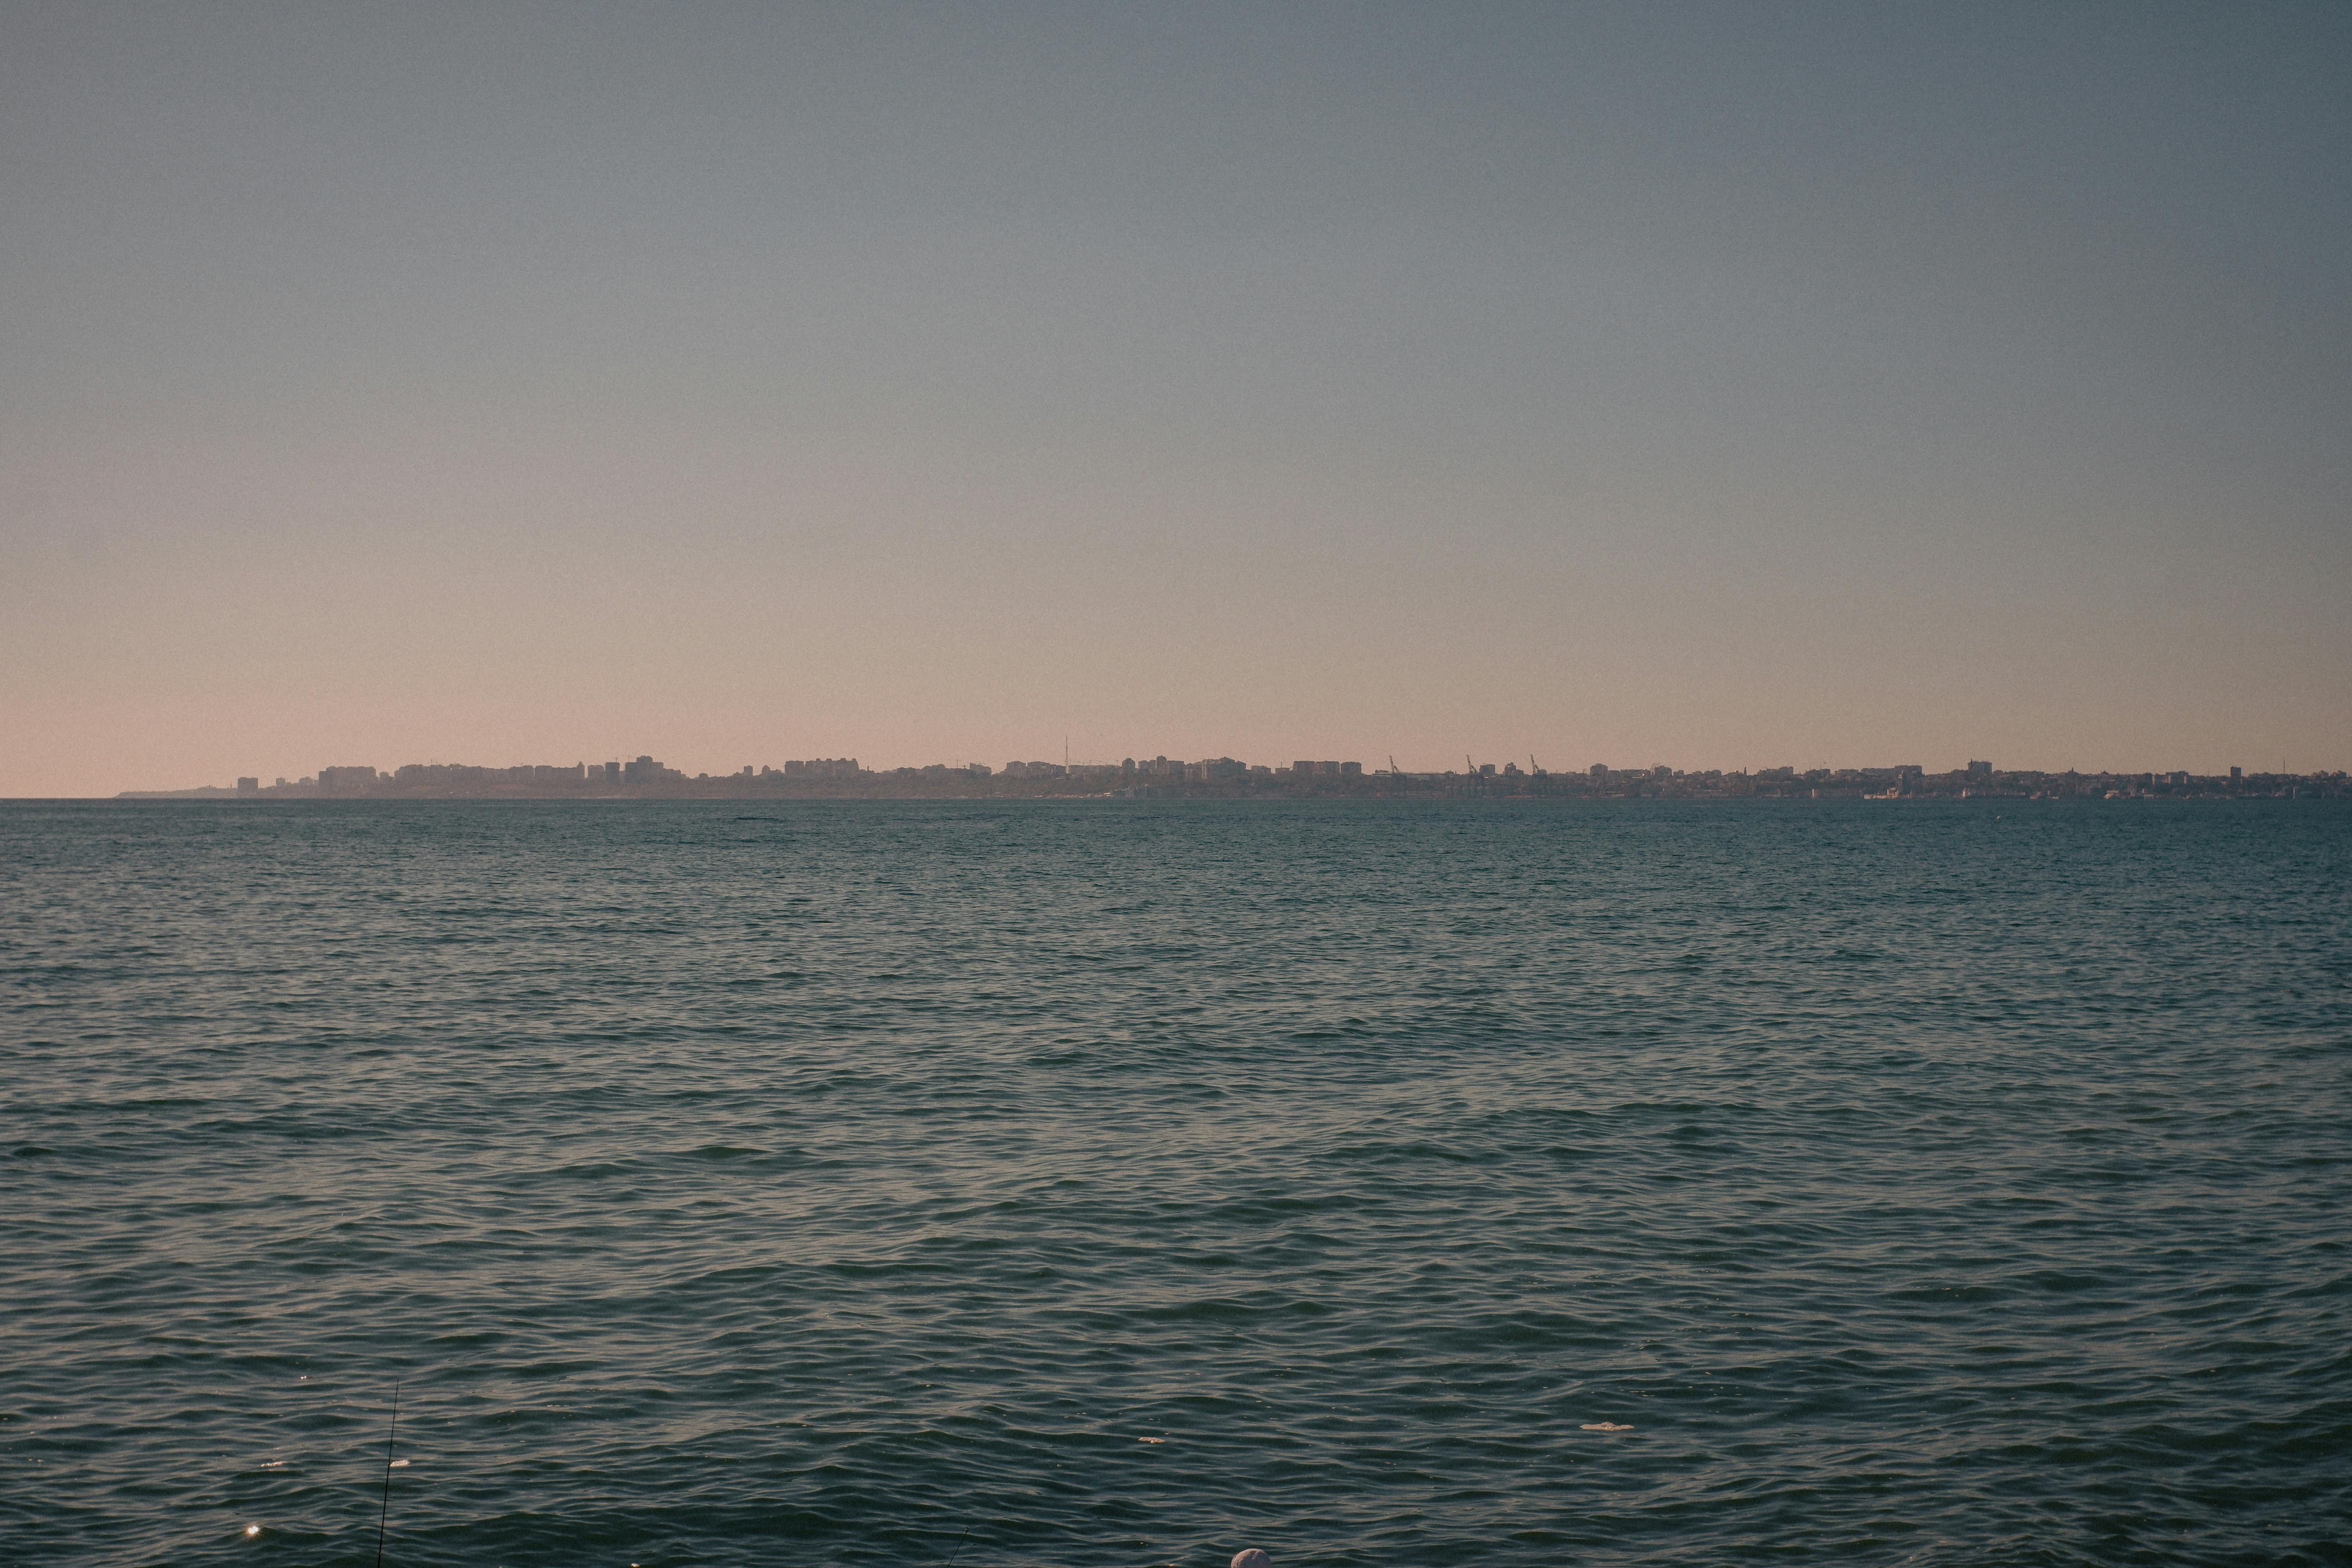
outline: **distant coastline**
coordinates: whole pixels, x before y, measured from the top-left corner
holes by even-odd
[[[505,768],[418,763],[383,772],[369,766],[328,767],[297,780],[242,777],[233,785],[120,793],[119,800],[687,800],[1072,798],[1519,797],[1725,799],[1737,798],[2339,798],[2352,795],[2346,772],[2196,774],[2184,771],[2138,773],[2000,770],[1982,761],[1937,774],[1915,765],[1742,771],[1612,768],[1601,763],[1574,773],[1465,761],[1463,772],[1412,772],[1391,767],[1367,770],[1360,763],[1301,761],[1279,767],[1223,757],[1188,762],[1159,757],[1110,763],[1010,763],[1002,770],[968,763],[867,771],[853,758],[812,759],[720,774],[686,774],[646,755],[631,762]]]

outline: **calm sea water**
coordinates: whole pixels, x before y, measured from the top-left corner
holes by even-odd
[[[374,1561],[394,1381],[402,1402],[383,1551],[387,1564],[1213,1563],[1257,1544],[1278,1564],[2352,1563],[2352,812],[2326,803],[2054,803],[1406,805],[1179,803],[8,805],[0,828],[0,1562],[352,1564]]]

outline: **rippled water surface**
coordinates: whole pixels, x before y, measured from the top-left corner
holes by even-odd
[[[401,1401],[387,1564],[1213,1563],[1257,1544],[1278,1564],[2352,1563],[2352,814],[2328,803],[1407,805],[1197,803],[29,805],[0,808],[0,1562],[362,1563],[374,1560],[393,1388]]]

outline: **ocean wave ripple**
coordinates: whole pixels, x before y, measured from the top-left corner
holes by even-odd
[[[1254,1543],[1291,1565],[1507,1563],[2342,1563],[2351,1560],[2352,816],[2330,804],[1540,805],[811,803],[753,824],[691,805],[0,807],[1,1555],[13,1562],[373,1562],[394,1381],[402,1402],[384,1556],[392,1563],[1214,1563]]]

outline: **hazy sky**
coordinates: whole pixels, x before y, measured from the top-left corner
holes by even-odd
[[[1158,754],[1639,764],[2352,767],[2352,7],[2229,5],[8,5],[0,28],[0,795],[97,793],[419,761],[562,763],[652,752],[690,773],[850,753],[870,764]]]

